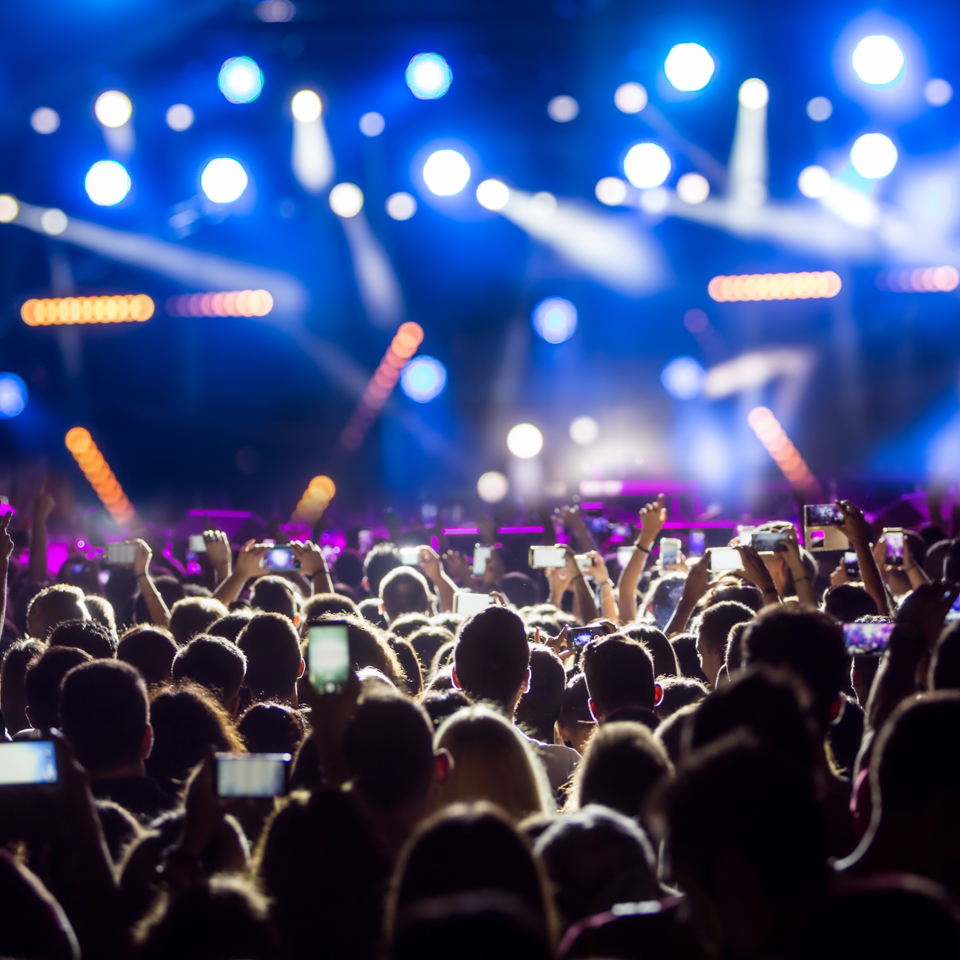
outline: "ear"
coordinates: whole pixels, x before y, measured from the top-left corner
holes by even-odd
[[[443,784],[448,778],[454,764],[452,756],[448,750],[444,748],[436,752],[435,757],[435,761],[434,780],[436,784]]]
[[[300,627],[299,626],[301,619],[301,618],[299,613],[296,613],[293,618],[293,622],[296,627]]]
[[[298,675],[297,679],[299,680],[303,675],[305,670],[305,661],[301,657],[299,668]]]
[[[524,683],[522,687],[522,694],[529,693],[531,687],[532,679],[532,673],[529,667],[526,672],[526,675]]]
[[[655,707],[659,707],[662,703],[664,694],[662,685],[659,683],[655,683],[654,686],[655,697],[654,704]]]
[[[461,684],[457,675],[455,667],[452,672],[452,679],[454,687],[458,689],[462,689]]]
[[[590,713],[593,718],[595,722],[599,723],[600,721],[599,711],[596,707],[594,699],[589,697],[588,702],[588,706]]]
[[[831,708],[831,724],[837,722],[843,711],[844,703],[842,696],[838,695]]]
[[[146,759],[149,757],[152,751],[153,741],[153,731],[152,726],[148,723],[145,729],[142,741],[141,750],[141,758]]]

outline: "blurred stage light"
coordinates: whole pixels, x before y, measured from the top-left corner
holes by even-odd
[[[548,103],[547,110],[548,116],[556,122],[561,123],[569,122],[576,118],[580,109],[579,104],[575,98],[567,95],[561,95],[553,97]]]
[[[689,400],[698,396],[701,392],[706,374],[701,364],[694,358],[687,356],[681,356],[667,363],[661,371],[661,382],[668,393],[676,399]]]
[[[709,319],[705,311],[699,308],[693,308],[685,312],[683,319],[684,327],[690,332],[696,335],[704,332],[709,325]]]
[[[824,167],[817,165],[812,165],[803,169],[798,178],[798,186],[801,193],[806,197],[813,199],[818,199],[826,196],[830,189],[832,181],[830,174]]]
[[[710,193],[709,181],[699,173],[686,173],[677,181],[676,192],[679,199],[686,203],[694,205],[704,202],[708,197]]]
[[[95,103],[94,110],[97,120],[104,126],[110,128],[119,128],[129,121],[132,115],[132,104],[128,96],[119,90],[110,90],[100,94]]]
[[[426,161],[423,168],[423,178],[428,188],[437,196],[452,196],[463,190],[469,180],[471,173],[468,162],[459,152],[449,149],[435,151]]]
[[[480,499],[487,503],[499,503],[505,498],[509,490],[509,481],[505,475],[497,471],[488,471],[481,475],[477,482],[477,492]]]
[[[33,111],[30,118],[31,127],[38,133],[45,135],[51,134],[59,128],[60,124],[60,118],[58,113],[54,109],[47,107],[40,107]]]
[[[668,178],[671,168],[671,160],[664,150],[657,144],[648,142],[636,144],[630,148],[623,162],[624,171],[629,181],[638,188],[650,188],[660,186]]]
[[[16,219],[19,212],[19,205],[16,199],[12,196],[8,194],[0,194],[0,223],[9,223]]]
[[[268,315],[272,311],[274,304],[273,297],[266,289],[185,294],[169,298],[166,305],[167,313],[172,316],[195,317],[260,317]]]
[[[892,38],[882,35],[874,35],[862,39],[857,45],[852,56],[853,69],[862,81],[871,85],[882,85],[892,82],[900,73],[904,64],[904,56],[900,47]]]
[[[948,81],[938,78],[928,80],[923,89],[924,97],[929,104],[937,107],[946,105],[952,99],[953,93],[952,85]]]
[[[28,399],[28,392],[25,383],[18,375],[8,372],[0,373],[0,418],[9,419],[18,416],[26,406]]]
[[[809,501],[817,502],[821,495],[820,486],[807,465],[771,411],[765,407],[755,407],[748,415],[748,423],[758,438],[791,485]]]
[[[495,211],[501,210],[509,203],[510,193],[509,188],[499,180],[493,179],[486,179],[479,184],[476,191],[476,197],[479,203],[488,210]]]
[[[781,380],[781,388],[778,393],[778,403],[783,408],[794,407],[801,397],[802,390],[817,362],[817,355],[814,350],[794,347],[785,347],[751,351],[737,356],[712,367],[707,371],[703,386],[703,395],[712,400],[756,390],[775,380]]]
[[[627,184],[618,177],[603,177],[597,184],[595,188],[595,194],[598,200],[608,206],[615,206],[624,203],[628,194]]]
[[[739,103],[747,109],[758,110],[766,106],[769,101],[769,90],[765,82],[757,78],[752,78],[743,82],[739,88],[738,97]]]
[[[177,103],[168,108],[165,115],[165,120],[169,128],[176,132],[182,132],[190,128],[193,124],[195,120],[195,115],[193,110],[189,105],[181,103]]]
[[[360,119],[359,123],[359,127],[362,134],[368,137],[375,137],[380,135],[385,128],[385,119],[379,112],[372,111],[363,114]]]
[[[828,98],[821,96],[817,96],[808,101],[806,108],[806,112],[809,118],[816,122],[822,122],[828,119],[832,114],[833,110],[833,106],[831,102]]]
[[[131,180],[125,168],[118,162],[111,160],[103,160],[93,164],[86,175],[84,184],[87,194],[94,203],[101,206],[111,206],[120,203],[127,195],[131,188]]]
[[[66,230],[69,222],[65,213],[61,210],[57,208],[48,208],[41,216],[40,221],[41,229],[49,235],[54,236],[61,234]]]
[[[242,195],[248,184],[248,176],[242,165],[235,159],[226,157],[214,158],[207,163],[201,175],[201,188],[209,200],[215,203],[230,203],[235,201]]]
[[[568,300],[558,297],[549,297],[539,302],[534,308],[531,315],[531,322],[538,335],[548,343],[555,344],[564,342],[572,337],[577,328],[578,318],[576,307]]]
[[[879,289],[898,293],[919,292],[949,292],[955,290],[960,284],[960,273],[955,266],[945,266],[883,271],[877,275],[876,282]]]
[[[144,294],[86,297],[76,297],[26,300],[21,309],[21,317],[29,326],[72,324],[107,323],[130,321],[144,322],[152,316],[155,308],[153,300]]]
[[[405,72],[406,83],[413,94],[420,99],[436,99],[443,96],[448,90],[452,80],[452,72],[448,64],[443,57],[435,53],[425,53],[414,56],[410,61]]]
[[[409,193],[401,191],[393,194],[388,197],[385,203],[385,207],[386,211],[391,218],[398,221],[404,221],[409,219],[416,213],[417,207],[416,199]]]
[[[65,437],[65,445],[71,453],[112,518],[119,524],[131,523],[135,515],[132,507],[121,486],[107,464],[88,430],[81,427],[74,427],[68,431]]]
[[[297,13],[297,8],[291,0],[262,0],[254,5],[254,12],[258,19],[266,23],[282,23],[291,21]]]
[[[769,274],[713,277],[708,286],[708,292],[712,299],[718,302],[760,301],[772,300],[832,298],[841,291],[841,278],[833,271]]]
[[[292,519],[301,519],[311,525],[315,524],[322,516],[336,492],[336,487],[332,479],[324,475],[320,475],[312,478],[296,508]]]
[[[541,431],[535,426],[529,423],[520,423],[511,428],[507,435],[506,441],[509,452],[520,459],[529,459],[536,456],[541,450],[543,445],[543,437]]]
[[[357,185],[347,182],[342,182],[332,188],[329,195],[329,204],[332,211],[338,216],[345,218],[355,217],[361,211],[364,201],[363,193]]]
[[[599,435],[599,425],[595,419],[589,416],[581,416],[576,418],[570,423],[569,430],[569,435],[574,442],[579,445],[588,445],[594,442]]]
[[[447,381],[447,370],[441,362],[430,356],[422,355],[414,358],[403,367],[400,378],[401,389],[411,399],[420,403],[426,403],[440,395],[444,391]]]
[[[614,97],[615,106],[622,112],[628,114],[635,114],[641,112],[646,106],[648,102],[647,90],[640,84],[636,82],[627,82],[619,86],[615,92]]]
[[[855,170],[863,177],[869,179],[880,179],[891,173],[897,163],[898,153],[894,143],[886,136],[879,133],[868,133],[858,138],[853,145],[850,152],[850,160]]]
[[[652,214],[659,214],[666,210],[669,204],[669,195],[667,190],[661,186],[648,189],[641,190],[639,201],[640,207],[646,212]]]
[[[550,217],[556,212],[558,204],[555,196],[547,191],[541,191],[531,196],[531,209],[535,216],[542,218]]]
[[[297,92],[291,100],[291,111],[294,119],[302,123],[310,123],[318,119],[322,112],[322,104],[319,96],[312,89],[304,89]]]
[[[701,90],[709,82],[715,70],[714,61],[706,49],[697,43],[682,43],[672,47],[664,63],[664,70],[668,80],[678,91],[691,92]]]
[[[251,58],[244,56],[228,58],[223,64],[218,75],[218,85],[225,98],[232,103],[240,104],[252,102],[259,97],[263,87],[263,74],[257,63]]]

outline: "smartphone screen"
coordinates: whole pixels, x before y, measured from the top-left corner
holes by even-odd
[[[136,544],[128,544],[121,542],[108,542],[106,545],[106,562],[109,564],[132,564],[136,557],[137,548]]]
[[[675,538],[663,538],[660,543],[660,559],[661,567],[676,565],[679,561],[679,556],[681,544],[680,540]]]
[[[602,635],[602,633],[592,628],[582,628],[572,631],[568,635],[568,646],[579,654],[585,646],[593,640]]]
[[[560,546],[553,546],[539,545],[530,547],[529,562],[531,567],[540,569],[547,568],[559,568],[566,565],[566,550]]]
[[[751,533],[750,545],[760,552],[786,552],[786,547],[784,541],[786,534],[778,531],[755,531]]]
[[[701,530],[691,530],[689,536],[689,551],[692,556],[700,556],[704,553],[705,547],[705,533]]]
[[[586,554],[577,554],[575,557],[578,568],[582,574],[586,574],[590,572],[593,566],[593,558]]]
[[[410,566],[417,566],[420,562],[420,546],[404,546],[399,548],[400,559],[401,565]]]
[[[477,593],[466,591],[457,591],[454,595],[454,607],[453,612],[467,616],[471,616],[479,612],[484,609],[492,603],[492,599],[488,594]]]
[[[621,546],[617,548],[616,557],[621,568],[625,568],[627,564],[633,556],[635,548],[632,544],[628,546]]]
[[[733,548],[711,548],[709,552],[710,556],[710,567],[711,571],[727,571],[740,569],[742,566],[742,562],[739,552]]]
[[[271,797],[285,794],[287,772],[292,759],[289,753],[240,755],[219,753],[216,755],[217,773],[217,794],[221,797]]]
[[[888,528],[883,531],[886,547],[886,564],[899,566],[904,564],[904,533],[902,528]]]
[[[276,546],[269,549],[264,556],[262,565],[264,570],[294,570],[299,568],[300,564],[293,552],[292,548],[285,546]]]
[[[896,624],[889,623],[868,623],[848,623],[843,625],[844,640],[848,651],[853,654],[880,654],[888,647],[890,636]]]
[[[340,693],[349,678],[351,670],[348,631],[346,623],[331,622],[326,624],[311,626],[308,631],[308,666],[310,683],[315,691],[320,694]]]
[[[947,613],[946,618],[945,618],[948,623],[956,620],[960,620],[960,595],[958,595],[951,608]]]
[[[9,743],[0,743],[0,786],[43,784],[57,783],[58,775],[54,743],[50,741],[24,741]]]
[[[188,548],[195,553],[205,552],[207,550],[203,535],[190,535],[188,544]]]
[[[859,580],[860,576],[859,563],[856,551],[846,551],[844,554],[844,565],[846,574],[849,579]]]
[[[834,504],[824,504],[820,505],[805,505],[805,525],[809,527],[825,527],[842,525],[844,521],[843,515],[838,507]]]
[[[492,553],[493,548],[489,546],[485,546],[477,543],[474,548],[472,572],[474,576],[483,576],[486,571],[487,564]]]

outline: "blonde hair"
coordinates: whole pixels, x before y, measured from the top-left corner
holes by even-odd
[[[459,802],[489,801],[497,805],[516,822],[532,814],[554,812],[555,806],[543,765],[529,741],[502,715],[486,707],[473,706],[462,709],[446,720],[438,729],[435,739],[435,749],[446,749],[453,756],[452,768],[446,780],[440,785],[437,805],[441,808]]]

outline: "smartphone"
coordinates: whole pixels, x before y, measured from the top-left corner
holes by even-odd
[[[492,599],[488,594],[477,593],[466,591],[457,591],[454,595],[454,600],[453,613],[471,616],[479,612],[484,609],[492,603]]]
[[[566,550],[560,546],[551,546],[541,545],[530,547],[529,564],[534,569],[553,568],[560,568],[566,566]]]
[[[292,548],[287,546],[274,546],[269,549],[264,556],[262,566],[264,570],[275,570],[282,571],[299,569],[300,565],[299,561],[294,554]]]
[[[633,556],[635,549],[635,545],[630,545],[628,546],[621,546],[617,547],[616,556],[619,564],[621,568],[625,568],[627,564]]]
[[[85,562],[79,561],[77,562],[71,562],[67,564],[67,569],[70,574],[76,576],[82,575],[86,567]]]
[[[709,552],[710,558],[710,567],[711,571],[726,571],[737,570],[742,567],[743,562],[738,551],[733,548],[725,547],[727,548],[711,548]]]
[[[885,561],[887,565],[898,566],[902,566],[904,562],[904,532],[902,528],[884,528],[883,533],[886,546],[886,554]]]
[[[602,630],[595,628],[579,628],[568,632],[568,644],[569,648],[575,651],[578,655],[588,643],[597,638],[604,635]]]
[[[661,567],[673,566],[679,563],[681,543],[679,539],[666,537],[661,539],[660,544],[660,561]]]
[[[705,550],[705,532],[701,530],[692,530],[689,534],[689,552],[691,556],[701,556]]]
[[[858,559],[856,551],[846,551],[844,554],[844,566],[847,578],[850,580],[859,581],[861,578]]]
[[[587,554],[577,554],[575,557],[578,568],[582,574],[589,574],[593,566],[593,558]]]
[[[476,544],[474,548],[472,571],[473,575],[479,577],[485,574],[488,561],[492,554],[493,547]]]
[[[843,514],[835,504],[804,505],[805,545],[809,551],[830,550],[850,550],[850,543],[843,531],[836,528],[844,523]]]
[[[137,548],[136,544],[129,544],[121,542],[107,542],[105,551],[106,563],[113,565],[118,564],[132,564],[136,557]]]
[[[670,576],[659,581],[660,585],[654,594],[651,613],[658,628],[662,630],[669,622],[681,599],[685,583],[685,578],[678,576]]]
[[[891,623],[867,622],[865,623],[848,623],[843,625],[844,640],[848,652],[854,654],[880,654],[887,648],[891,634],[896,624]]]
[[[308,627],[308,666],[310,683],[317,694],[331,694],[340,692],[348,681],[351,671],[348,628],[345,622],[332,621],[327,623]]]
[[[216,753],[217,794],[221,797],[271,797],[283,795],[286,791],[287,774],[292,760],[290,753],[235,754]]]
[[[805,525],[815,527],[826,527],[842,525],[844,521],[843,514],[835,504],[822,504],[820,505],[805,505]]]
[[[786,545],[784,541],[786,534],[779,531],[753,531],[750,535],[750,545],[760,552],[786,552]]]
[[[203,535],[189,535],[188,549],[196,553],[206,552],[207,550]]]
[[[0,743],[0,786],[48,784],[56,783],[58,779],[55,745],[52,741],[38,741]]]
[[[401,565],[410,566],[418,566],[420,562],[420,552],[421,548],[418,546],[400,546],[399,551]]]

